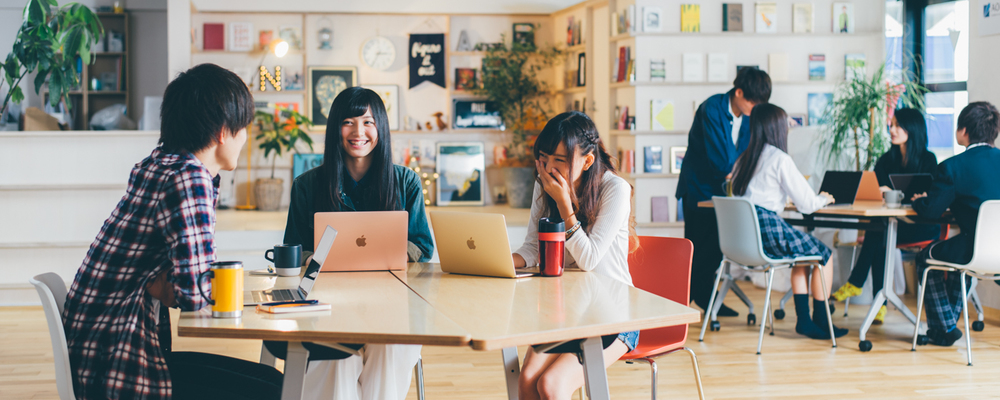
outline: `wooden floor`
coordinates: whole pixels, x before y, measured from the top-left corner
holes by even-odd
[[[850,317],[845,320],[840,309],[834,318],[838,326],[850,328],[852,332],[831,349],[830,342],[802,338],[794,333],[795,313],[789,309],[789,316],[777,322],[775,336],[765,336],[763,355],[755,355],[757,329],[745,324],[746,309],[731,297],[726,303],[742,312],[738,318],[723,318],[721,332],[708,332],[704,342],[697,342],[698,327],[692,327],[688,344],[698,355],[707,398],[793,398],[828,399],[1000,398],[1000,325],[988,320],[985,332],[973,332],[974,367],[966,367],[964,339],[951,348],[920,347],[918,352],[910,352],[911,326],[900,313],[890,311],[886,325],[874,327],[869,335],[875,347],[870,353],[859,353],[857,331],[867,307],[854,305]],[[45,319],[40,307],[0,308],[0,399],[57,399],[52,356]],[[425,347],[423,351],[427,399],[505,399],[504,380],[499,352],[476,352],[469,349],[437,347]],[[659,360],[659,398],[697,398],[689,358],[679,353]],[[649,399],[649,366],[619,362],[608,370],[612,397],[616,399]],[[175,349],[214,352],[251,360],[258,360],[260,341],[176,338],[174,342]],[[763,292],[744,282],[740,284],[761,308],[763,303]],[[407,399],[416,399],[414,385]],[[915,300],[910,296],[907,301],[915,309]]]

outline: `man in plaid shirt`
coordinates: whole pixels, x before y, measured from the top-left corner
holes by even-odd
[[[207,303],[199,294],[198,278],[216,260],[214,207],[218,196],[219,170],[235,170],[241,149],[247,139],[246,127],[253,121],[254,105],[248,89],[238,76],[216,65],[202,64],[180,74],[166,89],[161,111],[162,124],[160,145],[131,171],[127,192],[103,226],[87,254],[68,293],[63,316],[76,396],[81,399],[279,398],[282,374],[268,366],[216,355],[170,351],[171,335],[168,306],[187,311],[201,310]],[[206,284],[202,288],[207,294],[211,288]]]

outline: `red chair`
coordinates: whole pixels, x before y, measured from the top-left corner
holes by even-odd
[[[630,272],[635,287],[682,304],[688,304],[693,245],[689,239],[643,236],[640,239],[640,248],[629,256],[628,260]],[[625,354],[620,358],[630,364],[637,360],[648,362],[651,368],[652,400],[656,400],[657,386],[657,368],[654,358],[683,350],[688,352],[691,358],[700,399],[704,399],[702,384],[696,355],[691,349],[684,347],[688,331],[688,324],[679,326],[644,330],[640,332],[638,345],[633,351]]]

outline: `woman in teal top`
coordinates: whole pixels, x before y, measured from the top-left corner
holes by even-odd
[[[314,213],[319,212],[344,211],[380,211],[403,210],[409,212],[407,257],[411,262],[429,260],[433,251],[433,243],[425,214],[423,193],[419,177],[411,170],[392,163],[390,135],[386,110],[380,96],[368,89],[354,87],[341,92],[335,99],[330,111],[326,132],[326,144],[323,164],[303,174],[293,182],[288,218],[284,239],[285,244],[301,244],[303,250],[312,251],[314,246]],[[311,361],[306,376],[306,386],[310,398],[335,399],[404,399],[409,388],[411,372],[420,356],[420,345],[379,345],[367,344],[362,349],[362,355],[331,361]]]

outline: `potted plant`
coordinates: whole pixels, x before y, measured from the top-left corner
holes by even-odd
[[[508,47],[502,35],[501,42],[488,48],[482,62],[481,77],[481,87],[474,89],[473,93],[484,97],[495,104],[506,127],[511,130],[511,141],[505,146],[506,159],[498,162],[499,166],[503,167],[509,204],[516,208],[530,208],[535,172],[532,148],[535,133],[547,119],[548,108],[545,101],[550,93],[548,85],[539,78],[539,74],[554,63],[563,52],[555,47],[542,48],[515,43]]]
[[[887,130],[894,111],[899,101],[908,107],[923,109],[923,96],[927,89],[915,82],[909,73],[904,72],[900,83],[890,82],[885,76],[885,63],[870,78],[860,75],[839,85],[836,91],[834,99],[826,108],[823,119],[819,122],[822,126],[820,132],[821,158],[830,168],[852,168],[858,172],[872,169],[876,161],[889,147]]]
[[[62,102],[72,89],[80,85],[76,67],[78,57],[85,64],[90,64],[93,60],[90,49],[92,44],[103,35],[103,28],[98,17],[86,6],[76,3],[70,3],[60,7],[55,0],[29,0],[24,9],[22,24],[17,33],[13,48],[1,65],[3,70],[3,78],[0,82],[0,89],[5,82],[8,90],[0,107],[0,115],[7,109],[10,102],[19,103],[25,98],[19,84],[29,73],[35,72],[34,84],[36,95],[47,81],[50,104],[55,107]],[[65,102],[68,110],[72,102]]]
[[[313,147],[312,139],[301,127],[311,125],[311,120],[294,110],[278,108],[276,112],[281,117],[276,117],[275,113],[257,110],[255,114],[255,124],[259,131],[256,138],[259,142],[258,147],[263,150],[265,159],[269,158],[273,152],[274,157],[270,158],[271,164],[271,173],[270,178],[260,178],[255,181],[254,188],[258,210],[273,211],[279,209],[283,191],[283,179],[275,177],[275,167],[277,158],[281,156],[283,152],[298,152],[297,145],[299,141],[304,142],[311,151]]]

